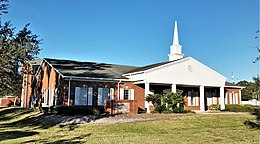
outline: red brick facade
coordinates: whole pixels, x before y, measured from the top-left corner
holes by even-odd
[[[114,99],[113,103],[125,103],[129,105],[130,109],[128,113],[136,113],[140,110],[145,110],[145,93],[144,84],[133,84],[133,82],[126,81],[112,80],[96,80],[68,78],[64,78],[50,65],[46,62],[43,62],[38,71],[37,76],[33,81],[33,73],[24,76],[23,89],[23,101],[25,102],[25,106],[29,107],[31,95],[38,96],[38,103],[44,106],[49,107],[55,105],[68,105],[68,100],[70,99],[69,103],[70,107],[75,105],[75,91],[76,87],[83,88],[89,87],[93,89],[92,96],[92,104],[88,106],[98,107],[98,88],[112,88],[114,91]],[[200,106],[199,87],[182,87],[178,86],[177,89],[183,91],[184,101],[184,109],[191,110],[200,110]],[[227,103],[225,104],[230,104],[229,94],[237,94],[237,97],[233,98],[234,101],[240,103],[241,99],[240,92],[240,88],[226,88],[226,93]],[[134,99],[124,100],[119,98],[119,93],[120,89],[128,90],[129,89],[134,89]],[[170,85],[164,85],[156,84],[150,86],[152,92],[162,94],[166,90],[171,91]],[[196,92],[195,96],[196,98],[196,104],[188,105],[188,91]],[[210,89],[217,89],[216,94],[218,90],[218,96],[213,100],[215,104],[220,104],[219,97],[219,88],[205,88],[205,92]],[[206,110],[210,108],[207,105],[207,97],[205,94],[205,102]],[[111,113],[116,113],[114,112],[109,105],[107,111]],[[155,108],[150,104],[150,111]],[[106,101],[103,106],[107,107]],[[68,97],[68,92],[70,94]],[[112,103],[108,101],[110,104]]]

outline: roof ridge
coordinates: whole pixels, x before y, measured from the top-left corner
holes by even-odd
[[[90,61],[83,61],[79,60],[67,59],[63,59],[49,58],[42,58],[48,61],[49,60],[55,60],[60,61],[64,60],[65,61],[69,61],[83,63],[89,63],[104,64],[115,65],[119,66],[134,67],[138,68],[138,66],[126,65],[121,64],[109,63],[102,62]]]
[[[131,70],[123,74],[138,72],[143,71],[157,67],[162,65],[174,62],[184,59],[185,58],[181,58],[181,59],[174,60],[172,61],[168,61],[156,63],[144,66]]]

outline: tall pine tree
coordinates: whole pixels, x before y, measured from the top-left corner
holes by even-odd
[[[39,53],[41,49],[40,49],[39,45],[41,41],[38,37],[38,35],[32,33],[32,32],[29,28],[29,24],[26,24],[22,29],[17,32],[15,31],[15,27],[13,27],[10,21],[3,23],[1,18],[0,21],[0,97],[7,95],[13,95],[18,96],[21,94],[22,80],[22,74],[27,73],[26,68],[21,71],[21,66],[28,66],[28,61],[33,60]],[[8,12],[9,5],[7,0],[0,0],[0,18]]]

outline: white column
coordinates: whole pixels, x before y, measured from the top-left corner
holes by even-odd
[[[69,79],[68,88],[68,106],[70,106],[70,91],[71,85],[70,87],[71,83]]]
[[[200,111],[203,112],[205,111],[205,103],[204,90],[204,86],[200,86]]]
[[[239,95],[238,93],[239,97],[238,95],[239,99],[239,100],[238,104],[242,104],[241,93],[241,89],[239,89]]]
[[[224,91],[224,87],[220,87],[220,100],[221,110],[224,110],[225,108],[225,101],[224,97],[225,93]]]
[[[145,98],[150,92],[150,86],[149,82],[145,82]],[[148,113],[150,112],[149,106],[149,102],[147,101],[145,101],[145,107]]]
[[[172,84],[171,87],[172,93],[176,93],[177,92],[176,88],[176,84]]]

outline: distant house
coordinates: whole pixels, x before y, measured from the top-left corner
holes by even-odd
[[[25,81],[31,83],[30,87],[24,85],[22,97],[23,100],[22,107],[29,107],[29,101],[33,101],[38,98],[43,107],[49,107],[57,105],[76,106],[102,107],[111,100],[118,102],[124,105],[118,111],[129,113],[137,113],[138,110],[144,110],[148,112],[153,108],[152,104],[145,101],[145,96],[154,93],[181,92],[185,100],[185,104],[184,108],[190,110],[206,111],[213,104],[221,104],[221,109],[225,109],[225,104],[241,104],[241,87],[226,82],[226,77],[220,74],[198,61],[191,57],[183,58],[182,49],[178,39],[177,23],[175,23],[174,36],[173,44],[170,47],[169,61],[154,64],[142,67],[127,66],[121,65],[102,63],[88,62],[84,62],[69,60],[63,60],[46,58],[42,60],[36,72],[29,79],[23,76],[29,80]]]
[[[15,100],[15,96],[5,96],[1,98],[0,99],[0,107],[6,107],[14,105]]]

